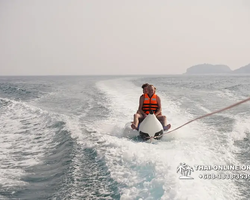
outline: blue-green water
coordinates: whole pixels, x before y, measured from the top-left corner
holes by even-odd
[[[145,143],[135,139],[138,133],[127,129],[125,125],[133,119],[133,114],[137,111],[139,98],[142,92],[141,85],[147,82],[155,85],[162,102],[163,111],[172,125],[172,129],[200,116],[227,106],[249,97],[250,85],[250,76],[80,76],[76,77],[68,76],[52,77],[0,77],[0,199],[153,199],[250,199],[249,188],[250,170],[241,170],[236,173],[249,174],[249,180],[224,180],[212,179],[206,180],[199,178],[199,174],[212,173],[217,174],[222,172],[214,171],[193,171],[191,180],[180,180],[176,170],[179,164],[184,162],[191,166],[199,165],[250,166],[249,124],[250,116],[250,103],[248,102],[232,109],[194,122],[170,134],[165,134],[161,141],[153,143]],[[235,171],[224,171],[223,173],[234,175]]]

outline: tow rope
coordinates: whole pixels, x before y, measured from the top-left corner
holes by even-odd
[[[246,102],[250,100],[250,97],[246,99],[231,105],[222,109],[212,112],[202,116],[196,118],[190,121],[189,121],[186,123],[170,131],[163,133],[166,134],[167,134],[177,130],[186,125],[190,123],[199,119],[201,119],[217,113],[230,109],[241,104]],[[157,137],[156,135],[154,138]]]

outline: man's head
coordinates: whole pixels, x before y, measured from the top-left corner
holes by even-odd
[[[152,96],[155,92],[155,87],[152,85],[148,85],[147,89],[149,96]]]
[[[146,92],[147,94],[147,88],[149,84],[147,83],[146,83],[142,85],[144,95]]]

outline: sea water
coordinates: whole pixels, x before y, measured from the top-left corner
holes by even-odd
[[[235,174],[250,174],[250,170],[241,166],[250,166],[250,147],[249,143],[250,133],[250,102],[246,103],[220,113],[193,122],[172,133],[165,134],[160,141],[152,143],[143,142],[137,139],[138,132],[125,129],[127,124],[133,120],[133,115],[138,108],[139,98],[142,93],[141,85],[146,82],[155,85],[157,94],[161,99],[163,112],[173,129],[193,119],[230,105],[249,97],[250,85],[250,76],[195,76],[173,75],[171,76],[86,76],[0,77],[0,199],[142,199],[152,200],[159,199],[179,200],[184,199],[232,199],[249,199],[250,178],[237,178]],[[219,177],[222,171],[214,170],[214,166],[239,166],[241,170],[234,171],[230,170],[223,171],[224,175],[231,175],[230,179]],[[185,180],[178,167],[183,164],[193,168]]]

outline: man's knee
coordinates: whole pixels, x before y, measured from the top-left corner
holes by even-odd
[[[162,121],[165,121],[167,119],[166,116],[161,115],[156,117],[158,118],[158,119]]]
[[[134,115],[135,118],[139,118],[140,116],[141,115],[137,113],[135,114]]]

